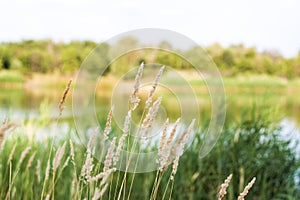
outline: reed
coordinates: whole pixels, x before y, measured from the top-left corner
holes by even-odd
[[[255,176],[247,185],[242,192],[242,194],[241,192],[238,198],[238,200],[244,200],[249,191],[252,187],[254,184],[256,180]]]
[[[72,79],[70,79],[64,91],[61,99],[58,106],[59,110],[59,114],[58,118],[60,118],[62,114],[64,108],[64,104],[66,100],[67,95],[70,89],[72,83]]]
[[[190,141],[194,131],[195,120],[192,120],[182,133],[179,129],[180,117],[176,120],[166,119],[162,128],[160,140],[156,146],[158,167],[157,172],[140,174],[132,174],[127,171],[121,172],[116,170],[124,158],[120,159],[122,150],[130,145],[127,140],[130,136],[131,130],[132,117],[140,101],[138,94],[143,67],[142,63],[138,70],[130,102],[130,106],[124,121],[121,136],[112,131],[113,111],[113,105],[108,114],[104,130],[95,129],[87,142],[84,151],[81,144],[71,138],[66,138],[54,144],[52,140],[46,141],[32,141],[23,135],[19,138],[12,133],[12,137],[4,138],[0,153],[0,181],[1,185],[0,194],[1,199],[55,199],[131,199],[161,199],[216,199],[221,200],[225,198],[232,199],[244,200],[246,197],[256,199],[272,199],[277,192],[282,190],[284,195],[290,195],[295,193],[285,194],[294,185],[289,185],[293,180],[286,175],[296,168],[297,160],[284,143],[275,137],[265,143],[266,139],[274,129],[270,127],[261,125],[261,119],[243,124],[238,124],[237,128],[230,127],[225,130],[216,146],[216,150],[211,152],[209,156],[199,162],[198,151],[203,141],[199,133],[195,133],[195,139]],[[165,67],[162,67],[153,81],[153,87],[145,103],[144,113],[141,117],[138,132],[146,139],[150,130],[153,126],[162,102],[162,97],[154,100],[153,96]],[[102,152],[105,157],[103,164],[95,158],[93,154],[98,142],[97,138],[98,134],[103,134],[105,140],[112,138],[106,152]],[[254,176],[258,177],[257,187],[253,187],[256,178],[252,179],[240,194],[239,185],[245,185],[239,181]],[[71,80],[67,86],[59,105],[60,116],[71,84]],[[13,130],[15,124],[6,122],[1,126],[2,136],[5,136],[6,131]],[[218,181],[223,179],[223,174],[230,173],[238,175],[236,179],[229,175],[217,192]],[[264,182],[264,178],[276,181],[285,185],[276,185],[281,188],[276,191],[270,183]],[[258,151],[262,155],[266,155],[273,150],[277,153],[268,155],[272,158],[265,162],[266,158],[255,157]],[[270,175],[262,170],[276,164],[276,170]],[[279,165],[284,165],[284,171],[275,163],[269,164],[278,157],[284,161]],[[139,148],[139,152],[147,151],[148,149]],[[122,186],[118,185],[119,176],[122,182]],[[248,173],[246,169],[256,169]],[[186,148],[191,141],[190,149]],[[128,157],[126,165],[131,161]],[[239,129],[239,135],[235,134]],[[260,138],[260,134],[266,131]],[[295,166],[291,170],[290,166]],[[242,173],[240,169],[245,169]],[[117,195],[113,196],[114,191]],[[118,176],[114,176],[117,172]]]
[[[227,193],[227,191],[226,191],[232,178],[232,174],[230,174],[226,179],[222,185],[221,185],[218,196],[218,200],[222,200],[223,198]]]

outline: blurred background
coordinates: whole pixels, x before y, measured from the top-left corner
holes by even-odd
[[[74,79],[82,63],[92,50],[101,43],[122,32],[140,28],[158,28],[167,29],[181,33],[198,43],[214,61],[222,75],[226,92],[226,105],[227,113],[224,132],[229,136],[222,139],[218,147],[205,162],[215,170],[209,171],[211,178],[203,178],[207,172],[199,170],[204,164],[200,160],[198,167],[193,166],[192,158],[197,160],[197,156],[185,158],[191,180],[181,182],[178,186],[186,185],[182,189],[178,188],[178,199],[185,199],[184,192],[188,191],[190,200],[196,196],[207,199],[214,195],[212,188],[232,171],[240,178],[231,190],[231,199],[241,186],[241,176],[249,179],[255,175],[258,179],[258,185],[253,194],[255,199],[296,199],[299,189],[299,162],[300,150],[297,144],[300,140],[300,23],[300,0],[267,0],[189,1],[157,1],[119,0],[115,1],[73,0],[1,0],[0,8],[0,119],[21,120],[41,118],[43,112],[55,113],[62,91],[70,78]],[[101,113],[107,113],[111,104],[110,100],[113,87],[120,77],[142,61],[146,63],[162,63],[175,69],[185,78],[197,93],[203,118],[201,125],[204,130],[210,117],[210,97],[205,84],[193,70],[193,66],[172,54],[158,51],[149,53],[132,53],[126,54],[109,64],[97,93]],[[141,41],[134,37],[125,37],[113,44],[107,44],[107,50],[139,46]],[[71,97],[66,102],[66,109],[61,123],[64,131],[75,128],[72,120]],[[256,146],[257,141],[263,140],[270,132],[276,135],[275,142]],[[161,42],[160,47],[171,51],[177,49],[167,42]],[[183,53],[194,55],[198,47],[185,49]],[[166,109],[176,117],[176,108],[166,105]],[[244,133],[249,135],[238,143],[237,134]],[[106,115],[100,114],[100,121],[104,122]],[[104,62],[108,59],[103,56],[97,62]],[[200,183],[208,182],[208,186],[199,187]],[[222,151],[228,152],[228,156],[223,158]],[[254,168],[261,170],[253,172]],[[240,162],[238,154],[242,157]],[[241,166],[243,161],[246,166]],[[204,196],[203,191],[208,193]],[[253,144],[253,148],[248,147]]]

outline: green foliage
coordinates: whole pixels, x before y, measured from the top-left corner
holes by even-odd
[[[72,72],[80,67],[80,65],[84,59],[92,49],[96,47],[95,43],[89,41],[65,43],[55,43],[50,40],[43,40],[37,41],[29,40],[25,40],[17,43],[4,43],[0,44],[0,55],[1,65],[0,65],[2,69],[18,69],[25,72],[51,72],[57,69],[63,72]]]
[[[24,78],[22,74],[20,72],[16,71],[1,71],[0,74],[0,83],[22,83],[24,82]]]
[[[27,40],[15,43],[4,43],[0,44],[0,69],[16,69],[25,72],[51,72],[56,70],[66,73],[73,72],[79,69],[84,60],[97,45],[97,44],[91,41],[75,41],[68,43],[56,43],[50,40],[41,40],[39,41]],[[208,53],[224,75],[233,75],[246,73],[274,75],[289,78],[295,78],[300,76],[300,52],[297,57],[291,58],[285,58],[275,51],[258,52],[255,48],[249,48],[242,45],[233,45],[225,48],[218,44],[205,47]],[[126,37],[112,45],[104,43],[102,45],[103,52],[97,52],[97,47],[93,53],[94,57],[87,64],[89,68],[96,69],[109,65],[111,72],[116,75],[120,75],[128,71],[131,67],[136,66],[142,61],[149,63],[159,63],[171,66],[177,69],[190,69],[192,66],[176,54],[170,53],[173,49],[171,45],[166,42],[162,42],[160,46],[164,50],[153,50],[155,51],[146,50],[132,51],[120,56],[120,52],[125,52],[139,47],[140,43],[136,38]],[[189,56],[190,60],[199,59],[199,51],[202,55],[204,50],[194,47],[182,52],[183,55]],[[112,63],[107,63],[111,58],[116,58]]]
[[[210,154],[203,159],[197,161],[198,155],[194,148],[200,145],[203,139],[199,134],[192,147],[184,155],[180,163],[179,174],[176,181],[181,182],[181,184],[175,184],[175,191],[178,191],[176,199],[213,199],[217,195],[213,188],[218,188],[220,182],[226,178],[229,174],[233,174],[233,179],[230,184],[229,188],[228,199],[235,199],[252,177],[256,177],[256,183],[247,196],[247,199],[282,199],[295,198],[299,189],[295,178],[300,176],[297,173],[300,164],[292,148],[290,141],[285,141],[279,138],[280,127],[273,127],[262,118],[258,117],[253,119],[243,121],[225,128],[218,142]],[[287,198],[279,198],[285,196]],[[198,178],[193,179],[193,176]]]
[[[280,128],[269,123],[267,116],[257,115],[250,117],[242,117],[240,122],[227,123],[214,149],[203,159],[198,159],[199,152],[204,136],[205,127],[198,132],[190,147],[186,151],[179,162],[179,167],[175,178],[172,199],[215,199],[220,185],[229,174],[233,174],[226,199],[235,199],[252,177],[257,177],[256,182],[248,194],[246,199],[295,199],[300,189],[295,177],[299,177],[299,158],[297,158],[289,141],[285,141],[279,137]],[[10,194],[12,199],[40,199],[44,182],[48,156],[51,148],[51,139],[37,141],[28,137],[21,132],[12,134],[8,137],[4,147],[0,152],[0,194],[1,200],[7,196],[10,180],[14,179],[13,187]],[[79,176],[81,172],[81,168],[85,160],[85,148],[79,143],[74,142],[75,154],[75,162],[71,161],[64,169],[62,165],[70,154],[70,145],[66,146],[65,154],[55,179],[55,199],[72,199],[76,190],[72,184],[75,172]],[[155,179],[156,172],[136,174],[130,199],[148,199]],[[161,181],[161,187],[156,198],[161,200],[171,172],[170,167]],[[104,199],[108,199],[109,190],[114,194],[117,178],[119,172],[115,172],[109,181],[112,186],[105,194]],[[31,146],[31,150],[21,165],[18,164],[20,159],[21,153],[27,146]],[[83,197],[92,193],[94,185],[90,184],[81,188]],[[50,178],[45,185],[44,197],[52,190],[52,172]],[[18,145],[11,161],[8,165],[7,161],[12,148],[16,143]],[[97,174],[103,165],[95,160],[93,174]],[[32,165],[28,168],[28,162],[32,154],[35,154]],[[127,183],[131,182],[134,174],[128,174]],[[61,145],[64,141],[59,141],[55,146]],[[52,153],[51,161],[56,154]],[[39,161],[40,169],[36,170]],[[125,188],[127,195],[129,187]],[[61,139],[68,141],[68,137]],[[43,110],[46,104],[40,107]],[[119,174],[122,178],[123,171]]]

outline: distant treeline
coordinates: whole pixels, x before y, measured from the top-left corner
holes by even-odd
[[[0,43],[0,69],[13,70],[19,70],[25,73],[30,72],[40,72],[44,73],[58,71],[64,73],[73,72],[78,69],[83,61],[98,44],[92,41],[75,41],[67,43],[59,42],[54,42],[50,40],[41,40],[37,41],[31,40],[26,40],[19,42]],[[214,44],[205,48],[216,64],[219,68],[223,75],[231,76],[235,75],[248,73],[253,74],[266,74],[290,78],[300,77],[300,51],[297,57],[293,58],[285,58],[276,51],[271,51],[259,52],[254,48],[248,48],[242,45],[235,45],[225,48],[218,44]],[[128,64],[138,64],[139,61],[162,63],[169,65],[177,69],[187,69],[192,66],[177,56],[166,52],[157,51],[141,54],[134,52],[119,58],[116,62],[110,65],[109,69],[112,73],[119,74],[127,70]],[[123,45],[136,46],[140,42],[133,38],[124,38],[111,47],[106,43],[108,53],[110,49],[120,49]],[[160,46],[166,49],[172,50],[172,46],[164,41]],[[98,58],[100,63],[106,59],[105,57]],[[193,53],[194,49],[189,49],[188,53]]]

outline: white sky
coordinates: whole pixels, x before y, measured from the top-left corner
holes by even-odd
[[[108,0],[104,1],[96,0],[0,0],[0,41],[18,41],[22,39],[40,39],[49,38],[66,41],[77,39],[81,40],[86,39],[102,41],[125,31],[140,28],[160,28],[169,29],[183,34],[204,46],[217,42],[223,45],[237,44],[242,43],[248,46],[256,46],[259,50],[268,49],[272,50],[276,49],[287,57],[296,56],[300,48],[300,0],[294,0],[197,0],[193,1],[187,0]]]

